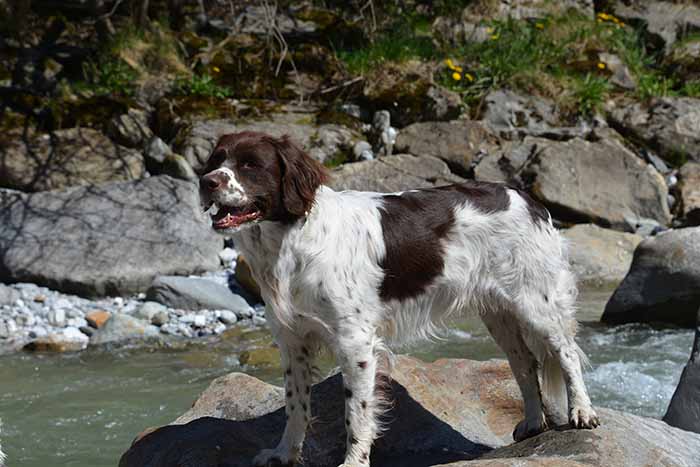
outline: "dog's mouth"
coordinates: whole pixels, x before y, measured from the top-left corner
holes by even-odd
[[[238,227],[246,223],[260,219],[263,213],[253,205],[241,206],[237,207],[233,206],[215,205],[215,208],[218,208],[215,213],[211,214],[212,225],[215,230],[220,230]]]

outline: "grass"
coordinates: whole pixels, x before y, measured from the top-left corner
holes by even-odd
[[[228,88],[217,84],[211,76],[207,74],[201,75],[193,75],[186,79],[182,79],[177,82],[176,88],[181,94],[204,97],[226,98],[232,96],[232,91]]]

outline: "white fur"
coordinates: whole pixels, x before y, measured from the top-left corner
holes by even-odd
[[[310,416],[309,398],[305,388],[310,385],[313,354],[323,344],[335,353],[347,388],[353,397],[346,398],[346,415],[349,421],[345,466],[368,466],[370,448],[380,428],[376,420],[382,405],[375,395],[376,374],[386,342],[398,342],[435,335],[446,319],[470,313],[479,314],[501,348],[506,353],[525,400],[525,418],[516,428],[514,435],[518,440],[544,430],[547,422],[540,395],[538,369],[545,368],[546,389],[567,387],[569,420],[580,427],[594,427],[598,423],[581,378],[582,352],[574,341],[576,326],[574,317],[575,283],[567,262],[565,243],[550,222],[533,222],[524,199],[515,190],[508,190],[510,204],[507,210],[487,215],[468,203],[454,209],[455,226],[444,240],[444,270],[422,294],[408,300],[383,302],[377,294],[385,272],[378,266],[386,253],[381,224],[382,194],[333,190],[323,186],[317,191],[313,210],[291,226],[265,221],[236,230],[233,240],[249,262],[267,305],[267,319],[281,350],[286,390],[292,392],[287,402],[288,423],[279,446],[261,453],[254,462],[263,466],[273,457],[285,463],[299,458]],[[555,393],[544,402],[557,402]]]

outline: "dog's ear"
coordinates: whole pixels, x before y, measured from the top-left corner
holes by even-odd
[[[291,215],[302,216],[310,210],[313,204],[316,191],[319,187],[328,180],[328,173],[325,167],[307,154],[286,135],[278,139],[274,139],[274,145],[281,163],[282,175],[281,187],[282,193],[282,201],[285,208]]]

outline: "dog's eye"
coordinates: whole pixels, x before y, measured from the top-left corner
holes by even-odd
[[[252,169],[256,167],[255,163],[250,161],[244,161],[240,163],[240,168],[245,169]]]

